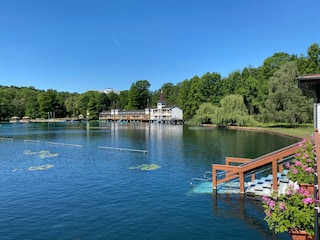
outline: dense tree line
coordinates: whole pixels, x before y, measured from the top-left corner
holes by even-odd
[[[132,84],[129,90],[122,91],[118,94],[113,92],[107,94],[96,91],[89,91],[82,94],[77,93],[61,92],[51,89],[45,91],[30,87],[0,86],[0,120],[7,120],[11,117],[16,116],[20,117],[27,116],[34,118],[49,118],[76,117],[81,114],[92,119],[98,119],[99,112],[113,108],[124,109],[143,109],[147,107],[155,106],[162,91],[168,104],[180,107],[184,112],[184,118],[194,123],[212,123],[224,125],[254,125],[258,122],[285,122],[293,125],[297,123],[311,122],[313,118],[312,109],[312,98],[306,95],[297,87],[296,76],[314,73],[320,73],[320,44],[314,43],[307,48],[307,55],[299,55],[278,52],[265,59],[262,66],[257,67],[249,66],[241,70],[234,71],[224,78],[217,72],[207,72],[202,77],[196,76],[178,83],[176,85],[169,82],[163,84],[161,88],[153,92],[149,90],[151,84],[146,80],[139,80]]]

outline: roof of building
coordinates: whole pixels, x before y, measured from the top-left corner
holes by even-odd
[[[314,94],[315,101],[319,103],[320,101],[320,74],[310,74],[308,75],[297,77],[298,83],[299,88],[308,92]]]
[[[320,74],[308,74],[310,75],[301,76],[297,77],[297,80],[300,81],[306,81],[310,82],[314,81],[317,82],[319,81],[320,83]]]

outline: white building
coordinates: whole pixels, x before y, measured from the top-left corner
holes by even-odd
[[[183,111],[179,108],[175,106],[171,107],[166,106],[166,102],[163,100],[163,96],[161,91],[160,99],[157,103],[157,108],[147,108],[144,110],[125,110],[113,109],[110,111],[104,111],[99,114],[99,120],[116,121],[140,121],[159,122],[168,123],[179,124],[183,123]]]

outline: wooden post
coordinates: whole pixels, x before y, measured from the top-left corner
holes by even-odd
[[[279,172],[283,172],[284,168],[283,163],[279,165]]]
[[[252,183],[255,179],[255,170],[251,171],[251,181]]]
[[[212,165],[212,188],[215,189],[217,188],[217,175],[216,177],[217,173],[216,175],[216,170]]]
[[[276,159],[272,161],[272,168],[273,184],[273,188],[272,186],[273,191],[277,191],[276,192],[278,191],[278,186],[277,171],[278,173],[277,168],[277,159]]]
[[[243,172],[239,172],[239,176],[240,188],[240,193],[243,194],[244,194],[244,173]]]

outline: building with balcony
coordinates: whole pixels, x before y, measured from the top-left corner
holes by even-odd
[[[162,93],[160,95],[160,99],[157,103],[157,107],[153,108],[147,108],[143,110],[126,110],[112,109],[108,111],[104,111],[100,112],[99,116],[99,120],[112,121],[133,121],[154,122],[158,122],[172,124],[183,124],[183,111],[179,108],[175,106],[167,106],[165,101],[164,101]]]

